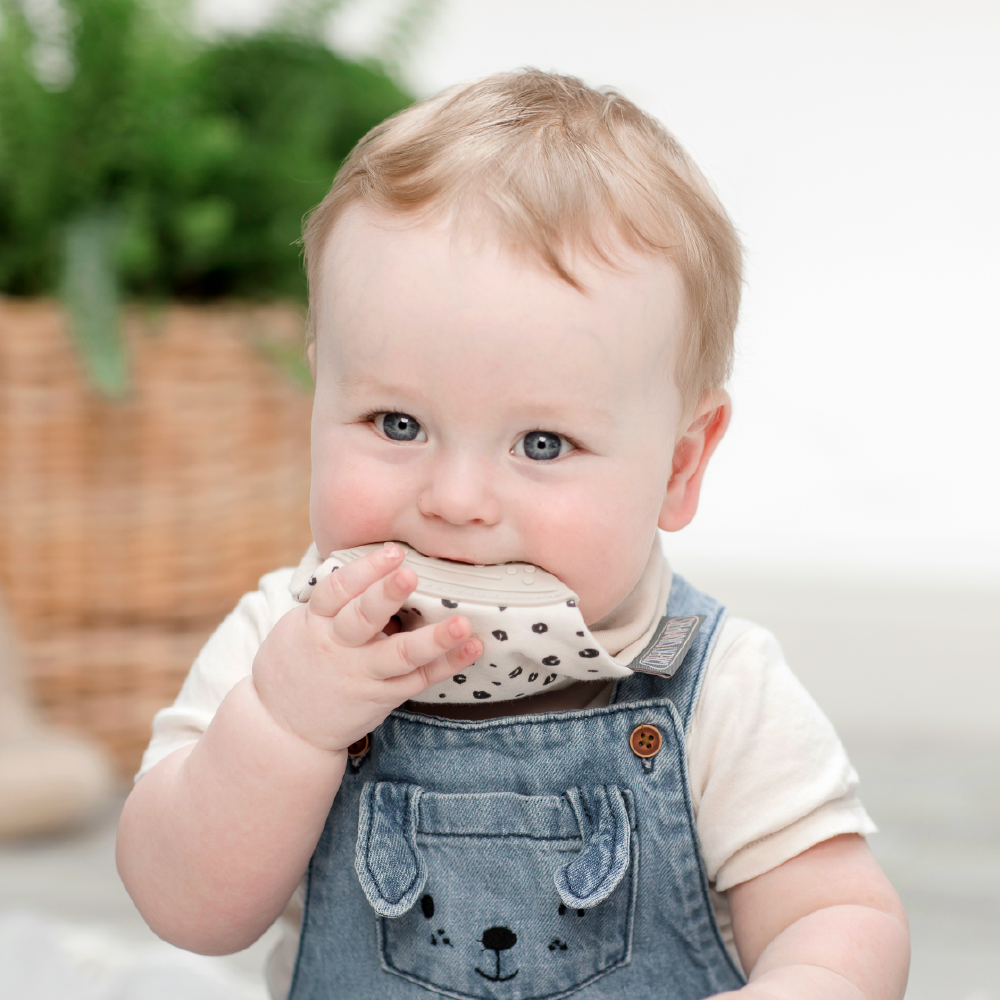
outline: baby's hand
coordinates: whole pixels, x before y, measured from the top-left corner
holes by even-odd
[[[264,640],[254,660],[253,677],[261,702],[280,726],[320,749],[343,750],[378,726],[393,708],[472,664],[482,653],[482,644],[471,637],[471,626],[464,616],[455,616],[443,622],[388,636],[383,631],[417,584],[416,573],[401,564],[405,555],[398,545],[389,545],[332,573],[316,586],[308,604],[283,616]]]

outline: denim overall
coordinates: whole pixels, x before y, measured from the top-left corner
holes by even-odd
[[[480,1000],[548,1000],[575,995],[581,1000],[696,1000],[744,985],[725,949],[713,915],[698,848],[687,781],[685,738],[701,679],[724,615],[724,608],[674,575],[668,606],[670,616],[707,616],[678,671],[669,679],[637,673],[619,682],[608,707],[501,718],[478,722],[454,721],[396,710],[373,732],[369,753],[348,768],[311,861],[299,952],[289,1000],[416,1000],[432,994]],[[654,726],[663,738],[658,754],[643,759],[632,750],[629,738],[639,725]]]

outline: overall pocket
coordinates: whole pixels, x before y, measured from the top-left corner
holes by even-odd
[[[441,794],[400,782],[366,783],[361,796],[356,866],[361,885],[377,916],[382,968],[445,995],[480,1000],[550,1000],[567,995],[629,961],[638,854],[631,794],[613,785],[569,789],[561,796],[524,796],[511,793]]]

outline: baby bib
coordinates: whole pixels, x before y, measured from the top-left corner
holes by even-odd
[[[405,554],[404,562],[418,575],[418,587],[406,600],[397,615],[405,632],[461,614],[469,619],[473,633],[484,645],[483,653],[469,668],[413,697],[414,702],[474,703],[487,700],[504,701],[565,687],[579,680],[599,680],[630,676],[633,670],[616,662],[589,630],[578,608],[578,596],[553,575],[531,564],[518,563],[478,566],[425,556],[406,544],[397,542]],[[668,625],[639,661],[638,669],[669,676],[671,664],[680,662],[701,622],[697,620],[664,619]],[[323,561],[314,543],[304,557],[289,585],[295,599],[305,604],[318,582],[335,570],[383,546],[374,544],[336,551]]]

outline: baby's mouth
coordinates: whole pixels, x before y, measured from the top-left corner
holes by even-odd
[[[526,561],[508,558],[483,560],[485,559],[466,558],[451,553],[447,553],[434,549],[423,549],[404,539],[396,539],[397,543],[405,545],[412,549],[418,554],[423,556],[466,565],[481,566],[501,565],[507,563],[519,563]]]
[[[445,555],[432,552],[424,552],[416,550],[419,554],[444,561],[458,563],[466,565],[489,565],[486,563],[481,563],[477,562],[452,555]]]

